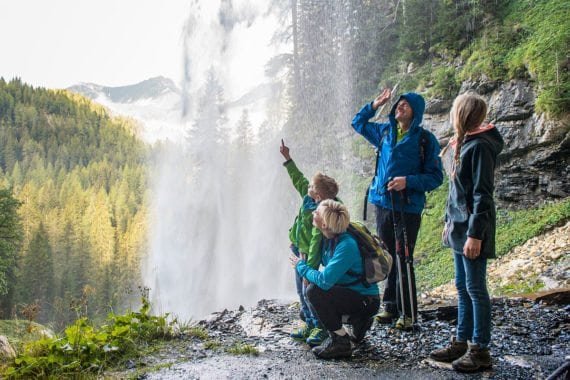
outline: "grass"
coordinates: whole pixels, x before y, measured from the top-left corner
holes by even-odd
[[[254,346],[246,343],[236,342],[231,346],[225,349],[227,350],[225,351],[233,355],[252,355],[256,356],[260,354],[259,353],[258,349]]]
[[[44,326],[32,321],[22,320],[0,320],[0,335],[6,336],[17,352],[21,350],[26,342],[32,341],[44,338],[47,336],[54,336],[55,334],[50,330]]]
[[[530,279],[526,278],[524,279],[520,279],[520,282],[512,282],[504,286],[502,286],[491,289],[491,292],[495,295],[501,295],[505,296],[521,294],[532,293],[538,291],[544,287],[544,283],[543,283],[536,278]]]
[[[207,331],[203,328],[202,327],[194,326],[195,327],[190,327],[187,332],[188,337],[194,337],[204,341],[208,339],[209,339],[209,335]]]

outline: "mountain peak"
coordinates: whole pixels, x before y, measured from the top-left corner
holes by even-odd
[[[96,99],[102,93],[113,102],[118,103],[132,103],[138,100],[152,98],[157,98],[169,93],[180,94],[180,91],[171,79],[162,76],[158,76],[140,82],[136,84],[116,87],[104,86],[92,83],[82,83],[69,87],[68,90],[79,93],[92,99]]]

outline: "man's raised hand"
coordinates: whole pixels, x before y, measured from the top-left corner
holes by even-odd
[[[385,88],[374,100],[372,106],[374,110],[376,110],[381,106],[387,103],[391,96],[391,89],[389,88]]]

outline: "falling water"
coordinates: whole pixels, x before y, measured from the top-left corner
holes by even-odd
[[[170,312],[184,320],[202,317],[211,312],[240,305],[249,306],[264,298],[295,299],[293,271],[288,262],[288,232],[301,201],[282,166],[283,159],[279,153],[280,138],[285,138],[298,165],[308,177],[317,169],[335,176],[341,185],[340,197],[349,204],[354,168],[350,167],[350,120],[354,110],[353,77],[350,45],[340,43],[353,33],[347,20],[357,14],[341,2],[323,3],[324,20],[314,20],[315,25],[299,44],[308,56],[307,67],[311,67],[310,54],[318,48],[331,56],[324,62],[314,62],[314,68],[322,74],[322,85],[314,90],[304,86],[302,75],[297,83],[311,100],[290,112],[291,66],[281,53],[293,53],[292,41],[280,42],[274,36],[278,28],[287,29],[291,20],[291,10],[282,8],[287,2],[270,2],[263,0],[194,0],[184,32],[185,98],[183,109],[187,130],[186,139],[161,150],[154,179],[150,237],[150,253],[146,262],[145,277],[157,312]]]
[[[295,215],[292,200],[294,195],[288,185],[277,143],[284,116],[280,111],[282,84],[265,74],[264,65],[284,47],[270,41],[279,20],[266,1],[194,1],[184,32],[185,54],[184,109],[187,131],[185,141],[168,146],[160,152],[158,169],[153,181],[153,194],[150,236],[150,253],[146,262],[145,279],[157,312],[170,312],[184,320],[201,317],[211,312],[240,305],[251,305],[263,298],[293,298],[292,268],[288,264],[287,230]]]

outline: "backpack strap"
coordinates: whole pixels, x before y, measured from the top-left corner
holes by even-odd
[[[335,285],[342,286],[349,286],[354,285],[360,282],[365,283],[364,263],[363,265],[363,271],[362,273],[358,273],[349,269],[346,273],[348,275],[352,277],[356,277],[356,279],[352,281],[343,283],[338,283]],[[338,241],[338,236],[334,241],[333,243],[334,245],[332,249],[334,250]],[[350,224],[347,230],[350,234],[350,231],[351,225]],[[358,245],[358,248],[360,252],[360,246]],[[362,258],[361,252],[358,253],[361,255],[361,260]],[[358,240],[357,243],[358,244]]]
[[[426,153],[426,148],[429,141],[429,137],[428,132],[423,127],[419,127],[420,129],[420,140],[419,147],[420,169],[420,173],[423,173],[425,169]]]
[[[366,221],[367,219],[367,212],[368,196],[370,188],[377,174],[380,156],[380,152],[382,148],[383,142],[386,136],[389,132],[389,128],[386,128],[383,133],[378,147],[375,149],[376,153],[376,159],[375,164],[374,175],[369,186],[366,190],[364,199],[363,212],[363,220]]]

